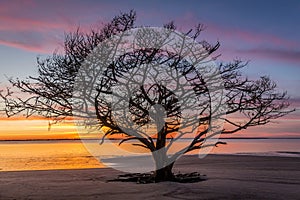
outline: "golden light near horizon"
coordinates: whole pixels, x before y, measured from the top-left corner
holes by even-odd
[[[52,125],[49,130],[49,121],[38,117],[30,119],[18,118],[0,118],[0,140],[33,140],[42,139],[46,140],[51,139],[80,139],[78,132],[78,128],[72,120],[67,120],[63,122]],[[283,129],[285,125],[292,125],[299,123],[299,119],[281,119],[279,123],[275,123],[265,126],[267,127],[263,131],[258,127],[248,129],[240,132],[240,133],[232,135],[222,135],[221,137],[271,137],[297,137],[297,134],[293,134],[293,132],[289,132],[289,130],[283,131],[280,133],[272,133],[272,131],[277,130]],[[93,137],[93,134],[88,135],[84,136],[82,133],[82,137]],[[122,137],[112,138],[115,139],[119,139]],[[100,139],[99,135],[97,135],[97,139]]]
[[[25,140],[48,139],[79,139],[76,127],[72,121],[68,121],[53,125],[49,129],[49,121],[40,119],[2,119],[0,122],[0,140]]]

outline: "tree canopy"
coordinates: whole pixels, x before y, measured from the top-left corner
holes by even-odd
[[[249,127],[263,125],[290,112],[287,94],[278,90],[275,82],[267,76],[263,76],[256,80],[251,80],[244,76],[240,70],[249,63],[238,60],[228,63],[218,62],[216,54],[220,44],[211,44],[199,39],[204,26],[199,25],[185,33],[179,33],[173,22],[166,24],[164,28],[158,29],[147,27],[135,27],[136,13],[132,11],[117,16],[109,23],[100,29],[92,29],[89,33],[84,33],[78,30],[65,36],[64,47],[64,55],[56,53],[44,60],[38,59],[38,77],[29,77],[25,80],[9,79],[13,90],[18,89],[22,94],[27,94],[26,98],[15,95],[9,87],[6,92],[2,91],[1,96],[6,103],[5,111],[8,117],[24,113],[26,117],[40,115],[55,121],[59,121],[72,116],[85,119],[86,125],[95,127],[99,130],[105,130],[101,141],[116,135],[121,144],[132,140],[134,145],[147,149],[151,152],[156,164],[155,180],[173,180],[172,167],[177,158],[188,152],[223,143],[214,139],[212,144],[206,141],[222,134],[231,134]],[[187,146],[168,156],[168,151],[176,141],[186,137],[192,137]],[[120,40],[128,33],[136,33],[133,39],[135,47],[131,47],[129,43],[120,44]],[[126,51],[115,53],[121,45]],[[95,70],[100,66],[101,70]]]

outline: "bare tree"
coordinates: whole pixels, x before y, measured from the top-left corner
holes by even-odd
[[[199,36],[203,29],[201,25],[183,34],[180,41],[170,40],[171,36],[178,33],[174,24],[170,23],[158,31],[148,28],[141,29],[135,37],[138,48],[133,48],[114,57],[116,59],[107,59],[121,43],[104,43],[109,38],[119,39],[134,27],[135,13],[132,11],[116,17],[108,24],[99,30],[93,30],[89,33],[81,33],[79,29],[73,33],[66,35],[64,45],[66,54],[62,55],[55,54],[44,60],[38,60],[39,75],[25,80],[10,79],[12,86],[30,96],[26,98],[16,97],[10,89],[0,95],[6,103],[5,111],[8,117],[22,113],[29,117],[35,115],[41,115],[57,122],[71,116],[85,119],[85,124],[100,130],[106,129],[101,141],[114,136],[121,138],[119,144],[130,141],[134,141],[133,145],[148,149],[152,153],[156,166],[154,175],[155,181],[175,180],[172,171],[174,163],[181,155],[193,151],[223,143],[214,139],[212,144],[207,141],[221,134],[231,134],[252,126],[263,125],[292,111],[288,109],[289,105],[286,93],[279,93],[275,83],[265,76],[257,80],[250,80],[242,75],[240,69],[248,64],[241,61],[235,61],[226,64],[222,63],[210,65],[216,59],[215,52],[219,47],[219,43],[212,45],[204,41],[198,41]],[[192,137],[188,145],[172,154],[167,154],[174,142],[186,137]],[[95,52],[101,55],[101,59],[94,59]],[[91,120],[90,113],[94,113],[96,117]],[[166,49],[162,48],[167,44],[172,48]],[[101,66],[101,70],[96,71],[96,66]],[[225,121],[224,125],[217,120]]]

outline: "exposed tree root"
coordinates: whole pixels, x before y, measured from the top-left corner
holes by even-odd
[[[156,183],[155,178],[153,171],[152,173],[132,173],[119,175],[118,178],[110,180],[107,181],[109,182],[134,182],[140,184]],[[191,183],[198,182],[202,181],[207,180],[206,175],[201,175],[197,172],[191,172],[193,173],[188,173],[180,174],[182,173],[174,174],[174,178],[171,180],[163,180],[165,181],[169,181],[183,183]]]

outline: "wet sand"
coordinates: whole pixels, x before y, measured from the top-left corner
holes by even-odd
[[[143,199],[147,200],[168,199],[286,199],[300,199],[300,158],[284,157],[271,157],[255,156],[233,155],[210,155],[203,159],[193,156],[185,156],[179,159],[176,164],[174,170],[176,172],[186,173],[196,171],[207,176],[207,180],[196,183],[182,183],[166,182],[151,184],[143,184],[116,182],[108,182],[106,181],[117,177],[121,172],[113,169],[105,168],[94,169],[27,171],[5,172],[0,172],[0,199],[67,199]]]

